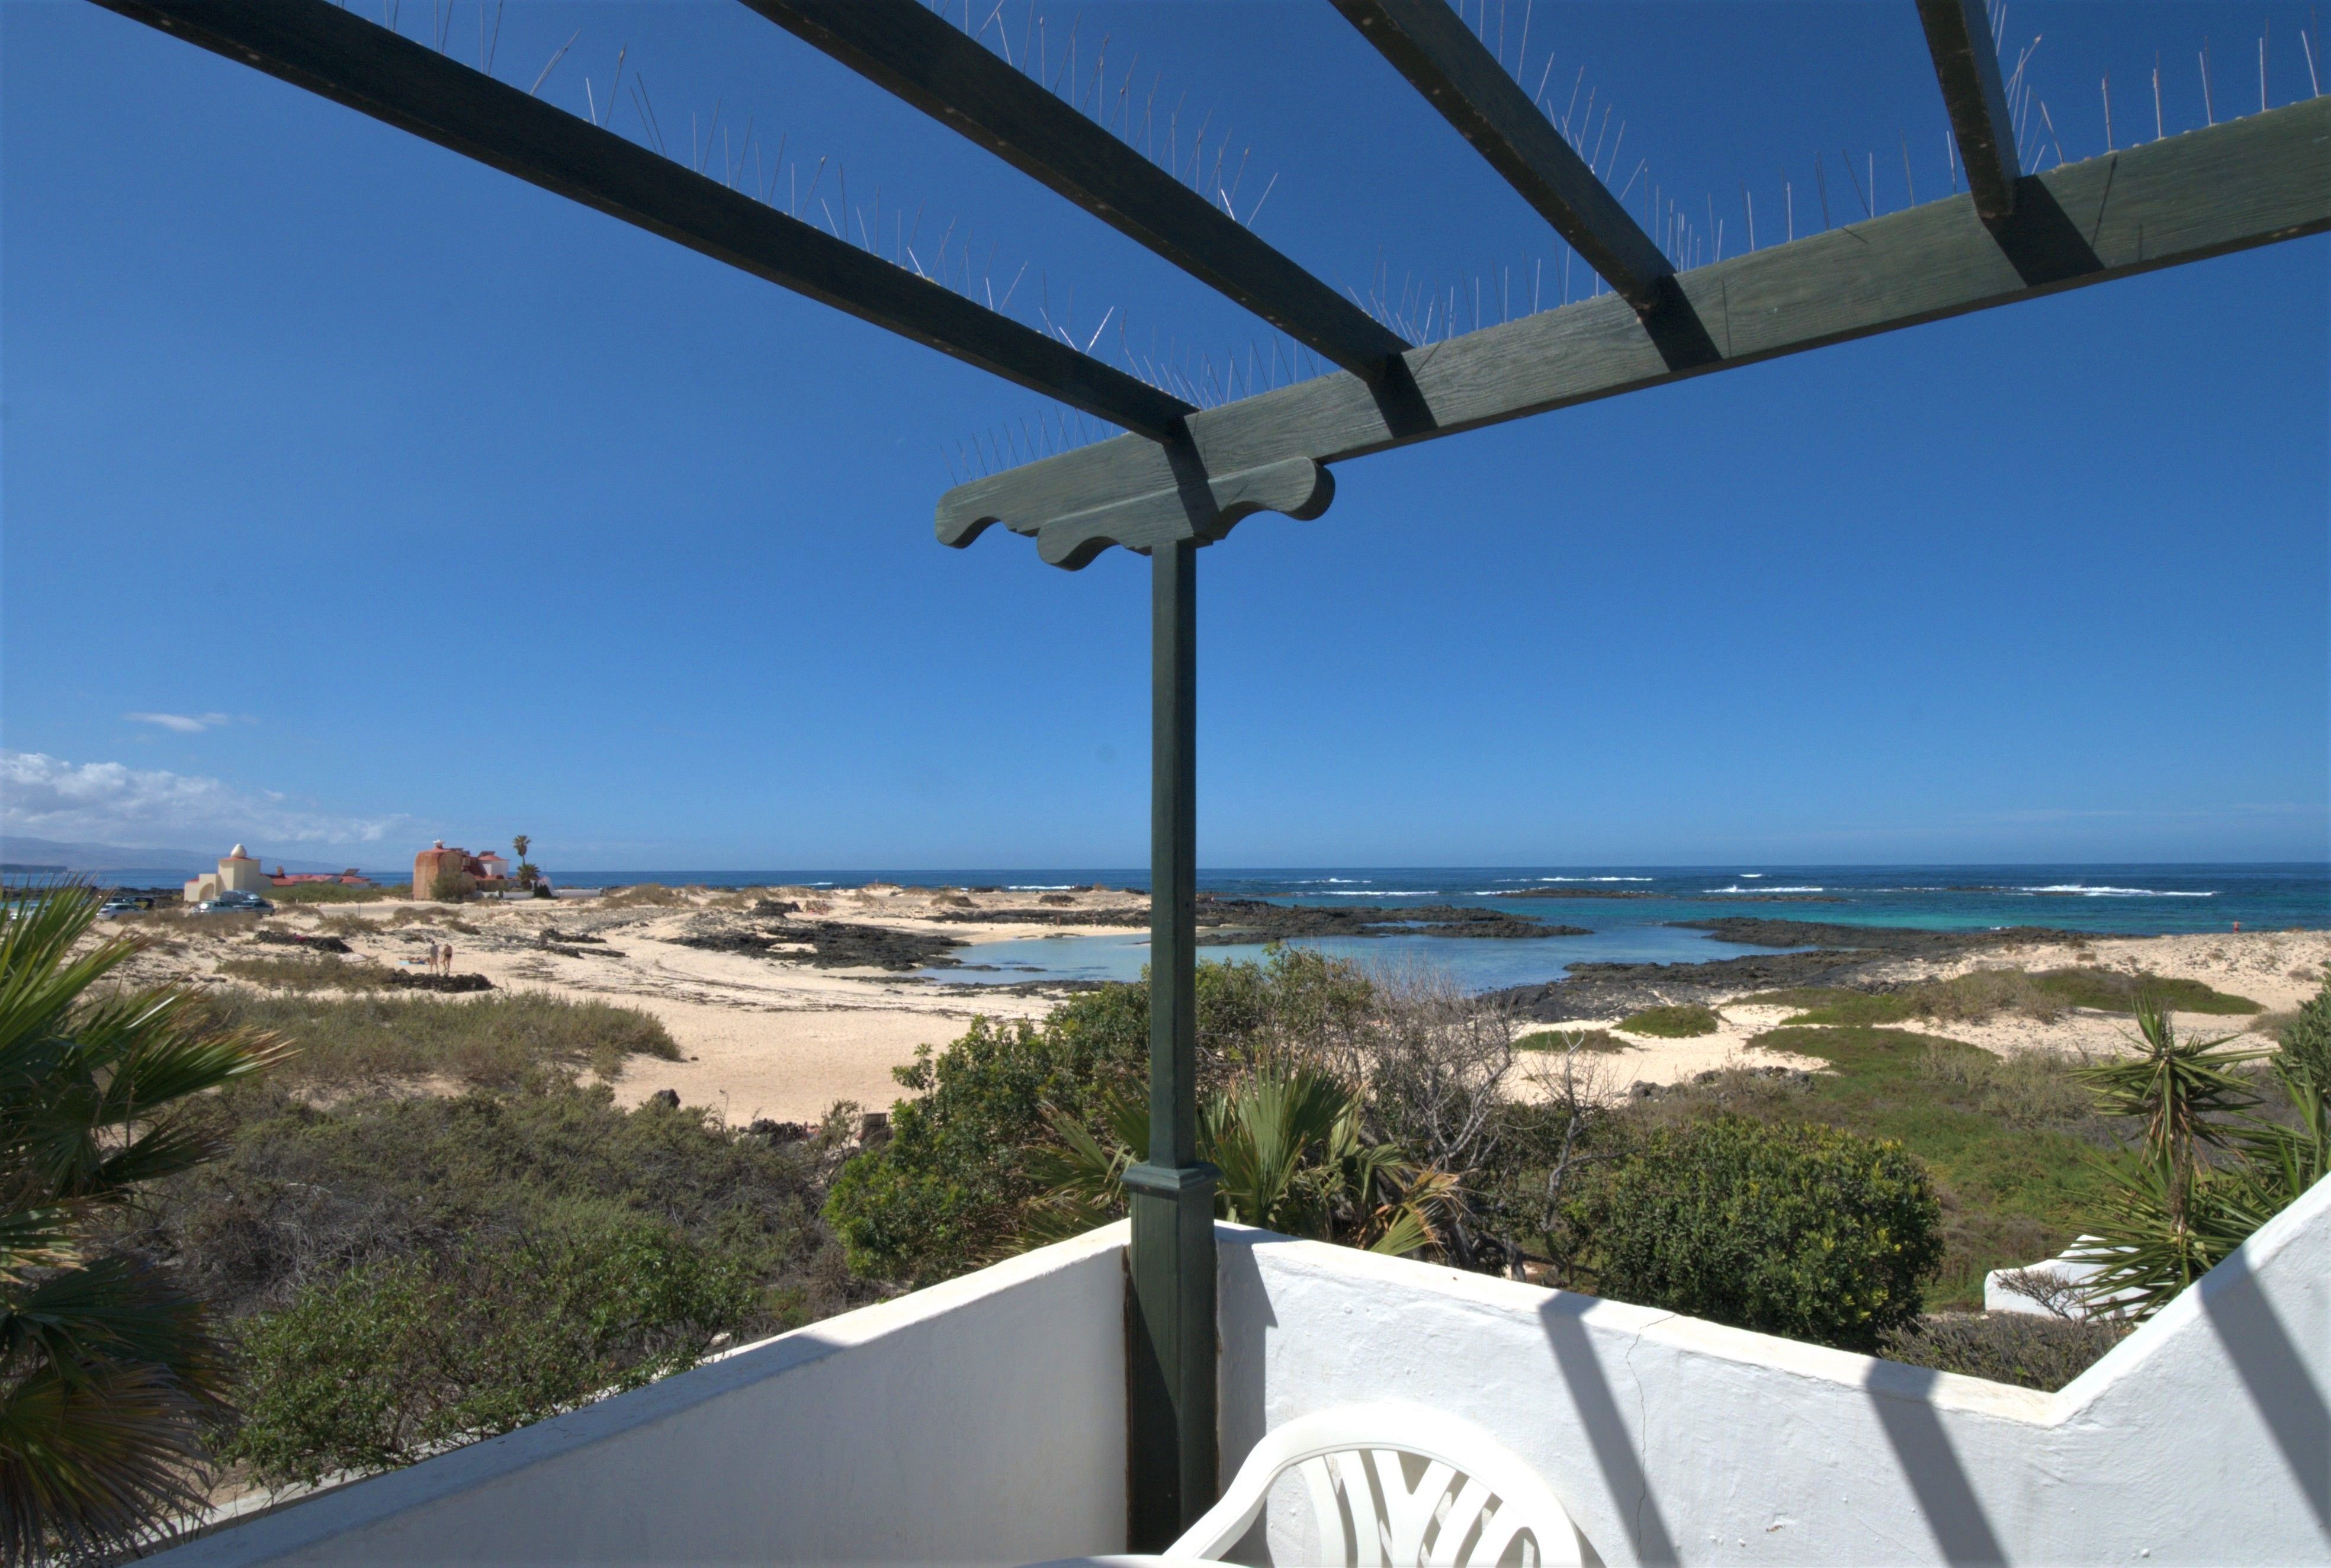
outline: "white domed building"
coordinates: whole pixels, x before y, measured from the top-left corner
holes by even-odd
[[[248,855],[244,844],[236,843],[229,855],[218,860],[216,872],[205,873],[185,883],[184,898],[187,903],[197,903],[215,898],[223,891],[246,891],[262,894],[271,885],[259,860]]]

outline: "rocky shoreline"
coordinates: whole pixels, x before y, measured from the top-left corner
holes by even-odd
[[[1748,917],[1729,917],[1710,920],[1670,923],[1679,927],[1704,930],[1715,940],[1797,950],[1697,962],[1575,964],[1565,978],[1488,993],[1529,1022],[1557,1022],[1621,1016],[1651,1006],[1689,1002],[1710,1003],[1747,992],[1819,986],[1880,992],[1895,986],[1873,972],[1904,958],[1946,961],[1991,948],[2092,940],[2091,935],[2033,927],[1962,931],[1843,925]]]
[[[1554,924],[1492,909],[1447,905],[1394,907],[1365,905],[1329,908],[1280,904],[1253,898],[1211,898],[1199,901],[1196,915],[1200,946],[1283,940],[1290,937],[1419,936],[1446,937],[1534,938],[1592,935],[1586,928]]]
[[[1230,946],[1305,937],[1379,937],[1403,934],[1449,937],[1529,938],[1592,935],[1589,929],[1487,908],[1447,905],[1317,907],[1281,904],[1261,898],[1226,898],[1201,895],[1194,908],[1199,946]],[[1151,913],[1146,903],[1099,908],[1022,910],[1002,909],[948,909],[932,917],[952,924],[1147,928]]]

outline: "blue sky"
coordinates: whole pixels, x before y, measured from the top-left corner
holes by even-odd
[[[1032,395],[85,4],[0,3],[0,659],[8,832],[393,864],[434,835],[477,844],[528,832],[552,868],[1131,865],[1146,847],[1146,564],[1118,552],[1069,575],[1000,533],[959,554],[930,537],[956,442],[1042,406]],[[2322,237],[1818,352],[1343,465],[1325,518],[1257,518],[1201,557],[1201,860],[1213,865],[2324,858],[2331,832],[2331,317]],[[731,4],[577,5],[509,5],[493,69],[523,85],[579,29],[543,95],[581,112],[626,49],[670,145],[712,120],[799,168],[838,157],[854,205],[969,233],[978,261],[1086,332],[1116,309],[1137,341],[1242,356],[1263,329],[1162,262]],[[1106,33],[1112,78],[1139,52],[1135,93],[1251,153],[1240,207],[1268,187],[1258,231],[1339,286],[1387,273],[1512,291],[1561,253],[1535,218],[1322,3],[1086,5],[1079,60]],[[1910,5],[1532,5],[1527,83],[1612,110],[1622,166],[1740,233],[1746,184],[1768,244],[1790,181],[1799,229],[1817,224],[1816,154],[1833,209],[1854,210],[1839,158],[1875,159],[1880,211],[1945,190],[1945,127]],[[2307,93],[2303,5],[2016,5],[2007,23],[2069,157],[2101,151],[2107,74],[2120,141],[2151,135],[2156,54],[2168,130],[2200,124],[2204,39],[2217,116],[2255,109],[2261,27],[2274,103]],[[453,53],[475,57],[479,7],[463,0],[446,27]],[[431,0],[399,0],[408,35],[433,26]],[[1053,70],[1074,10],[1045,15]]]

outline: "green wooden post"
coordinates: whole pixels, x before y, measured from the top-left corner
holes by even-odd
[[[1151,1553],[1170,1544],[1217,1498],[1216,1308],[1213,1201],[1217,1171],[1197,1160],[1194,1041],[1194,728],[1195,542],[1153,546],[1153,774],[1150,1145],[1147,1159],[1127,1171],[1131,1215],[1130,1291],[1127,1303],[1128,1442],[1128,1546]]]

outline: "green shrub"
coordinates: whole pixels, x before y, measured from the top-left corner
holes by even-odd
[[[499,1434],[693,1364],[714,1335],[748,1325],[756,1316],[756,1286],[740,1260],[703,1248],[667,1227],[634,1220],[526,1240],[513,1247],[470,1247],[443,1260],[402,1258],[305,1288],[287,1309],[261,1318],[243,1337],[243,1421],[222,1456],[247,1463],[263,1483],[315,1482],[331,1472],[367,1473],[411,1462],[444,1448]]]
[[[1757,1330],[1863,1351],[1876,1349],[1884,1333],[1914,1320],[1921,1307],[1920,1282],[1942,1259],[1941,1212],[1923,1167],[1898,1145],[1818,1126],[1776,1126],[1727,1115],[1653,1134],[1589,1197],[1594,1266],[1604,1295]]]
[[[388,985],[392,969],[370,961],[349,962],[324,954],[304,955],[271,954],[225,958],[219,963],[220,973],[261,987],[304,993],[321,989],[376,990]]]
[[[2092,1109],[2092,1094],[2079,1076],[2081,1060],[2052,1051],[2032,1050],[2002,1057],[1972,1046],[1955,1049],[1937,1041],[1927,1043],[1917,1068],[1921,1078],[1969,1091],[1978,1111],[2021,1128],[2077,1123],[2086,1119]]]
[[[2279,1031],[2279,1056],[2285,1064],[2309,1073],[2318,1084],[2331,1084],[2331,982],[2326,982],[2318,993],[2302,1005]]]
[[[1616,1027],[1625,1032],[1670,1039],[1699,1037],[1716,1032],[1721,1022],[1714,1010],[1700,1004],[1653,1006],[1638,1012],[1622,1020]]]
[[[1888,1360],[2052,1392],[2060,1389],[2098,1360],[2127,1334],[2126,1326],[2099,1321],[2072,1321],[2023,1313],[1953,1313],[1925,1317],[1886,1333],[1879,1352]]]
[[[1146,982],[1103,986],[1070,999],[1040,1024],[981,1021],[935,1057],[925,1047],[913,1066],[894,1069],[900,1085],[922,1098],[894,1105],[890,1142],[852,1157],[834,1183],[826,1212],[857,1272],[873,1278],[923,1285],[976,1266],[1017,1245],[1026,1209],[1045,1189],[1035,1165],[1039,1152],[1058,1142],[1051,1110],[1104,1133],[1103,1104],[1112,1088],[1146,1083],[1148,995]],[[1202,1089],[1212,1091],[1281,1041],[1317,1046],[1356,1027],[1371,1003],[1371,987],[1353,966],[1307,950],[1275,947],[1262,963],[1206,963],[1197,965],[1197,1034]]]
[[[205,1298],[237,1318],[285,1307],[299,1286],[356,1267],[442,1257],[464,1248],[505,1249],[583,1221],[652,1221],[745,1262],[789,1301],[772,1321],[785,1326],[851,1305],[841,1257],[818,1217],[830,1149],[816,1142],[782,1145],[724,1127],[700,1112],[617,1108],[604,1087],[512,1095],[476,1092],[452,1097],[385,1094],[317,1107],[297,1088],[261,1084],[262,1092],[224,1097],[215,1106],[226,1147],[217,1162],[157,1186],[125,1240],[136,1250],[172,1268]]]
[[[513,992],[456,1002],[370,996],[329,999],[223,993],[207,998],[206,1007],[220,1025],[280,1032],[297,1048],[297,1055],[273,1076],[280,1082],[299,1082],[321,1087],[440,1077],[470,1086],[512,1088],[589,1068],[604,1079],[615,1077],[632,1054],[677,1060],[680,1050],[658,1019],[639,1011],[595,1001],[569,1001],[539,992]]]
[[[409,898],[411,891],[410,884],[356,886],[336,882],[293,883],[272,888],[263,895],[275,903],[305,905],[365,902]]]
[[[1594,1053],[1617,1053],[1641,1049],[1601,1028],[1575,1029],[1553,1028],[1534,1031],[1515,1040],[1514,1050],[1520,1050],[1561,1052],[1570,1050],[1574,1042],[1579,1050]]]
[[[843,1167],[828,1199],[826,1214],[842,1240],[854,1272],[920,1285],[975,1267],[1006,1245],[1024,1205],[1042,1190],[1030,1157],[1054,1141],[1047,1107],[1083,1122],[1097,1119],[1106,1087],[1137,1079],[1146,1055],[1146,987],[1112,986],[1075,998],[1041,1024],[980,1020],[935,1059],[925,1046],[912,1067],[895,1069],[900,1084],[922,1097],[894,1105],[890,1142],[857,1155]]]
[[[1922,1018],[1952,1022],[1982,1022],[2003,1012],[2051,1022],[2075,1008],[2133,1013],[2140,992],[2156,996],[2164,1006],[2182,1012],[2234,1015],[2258,1012],[2259,1005],[2248,999],[2218,992],[2199,982],[2080,966],[2033,974],[2012,968],[1980,968],[1946,979],[1919,982],[1891,992],[1866,993],[1828,988],[1805,988],[1763,993],[1744,999],[1745,1003],[1803,1008],[1789,1025],[1865,1027],[1891,1025]]]
[[[2248,998],[2216,991],[2203,982],[2090,967],[2050,970],[2033,978],[2041,990],[2060,997],[2071,1006],[2134,1014],[2139,995],[2148,996],[2160,1007],[2167,1011],[2221,1015],[2249,1015],[2262,1012],[2260,1004]]]

